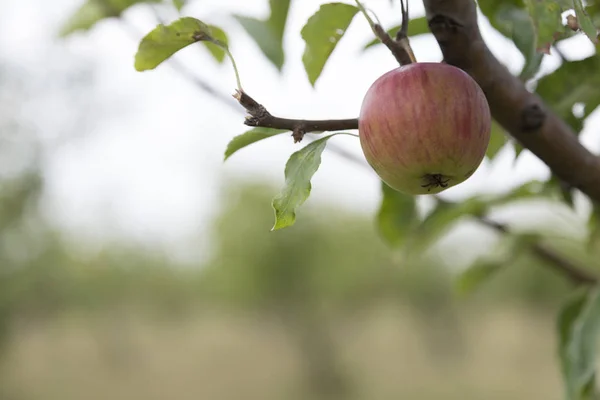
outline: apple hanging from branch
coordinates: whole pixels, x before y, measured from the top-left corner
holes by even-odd
[[[378,78],[367,91],[362,104],[359,119],[359,138],[365,158],[383,181],[395,190],[412,195],[437,193],[463,182],[472,175],[484,159],[491,135],[491,115],[488,103],[482,89],[467,73],[456,67],[443,63],[413,62],[390,71]]]

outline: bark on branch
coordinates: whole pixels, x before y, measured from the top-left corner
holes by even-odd
[[[582,146],[572,129],[559,117],[549,109],[537,95],[530,93],[519,79],[511,74],[492,54],[482,38],[477,21],[476,3],[472,0],[424,0],[426,15],[430,28],[440,46],[445,62],[460,68],[470,74],[479,84],[487,97],[494,119],[522,144],[545,163],[560,178],[589,196],[593,200],[600,201],[600,159]]]

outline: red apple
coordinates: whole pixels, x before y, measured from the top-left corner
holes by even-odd
[[[491,120],[489,105],[481,88],[465,71],[447,64],[422,62],[409,64],[387,72],[375,81],[364,96],[359,118],[359,134],[361,146],[367,161],[383,181],[395,190],[413,195],[437,193],[463,182],[473,174],[483,160],[490,140]]]

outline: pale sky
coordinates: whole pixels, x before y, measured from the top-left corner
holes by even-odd
[[[153,71],[142,73],[134,71],[133,59],[138,44],[121,21],[115,20],[101,22],[90,31],[61,40],[55,36],[60,24],[84,0],[0,0],[0,54],[20,67],[29,80],[51,88],[49,77],[77,78],[76,72],[82,65],[92,69],[95,78],[88,92],[61,96],[56,90],[30,98],[20,111],[32,117],[45,139],[67,135],[68,139],[53,146],[46,159],[45,171],[48,177],[47,210],[52,219],[77,235],[102,236],[106,233],[183,248],[191,242],[191,234],[202,232],[215,214],[220,202],[220,187],[227,183],[226,178],[268,178],[280,187],[283,183],[283,169],[288,156],[299,147],[286,135],[264,141],[244,149],[223,164],[223,153],[229,140],[248,129],[243,123],[243,117],[199,90],[166,64]],[[305,20],[315,12],[323,1],[311,0],[293,1],[285,40],[287,59],[283,75],[279,76],[250,39],[228,14],[233,11],[262,18],[267,12],[267,0],[202,0],[192,2],[183,13],[220,26],[228,31],[245,90],[276,115],[301,118],[348,118],[357,116],[364,93],[375,79],[398,64],[383,46],[361,54],[361,45],[373,37],[368,24],[359,14],[331,58],[315,88],[311,88],[302,65],[303,42],[299,33]],[[325,200],[373,215],[380,199],[379,184],[373,172],[356,166],[332,153],[325,152],[321,166],[314,178],[312,194],[304,208]],[[512,151],[507,145],[492,165],[485,162],[467,182],[443,192],[448,199],[460,199],[479,192],[501,191],[532,178],[546,178],[548,169],[531,154],[525,154],[514,167]],[[217,65],[204,49],[188,48],[177,57],[192,71],[227,95],[234,92],[235,80],[230,64]],[[523,64],[521,54],[482,19],[482,31],[492,50],[501,60],[510,60],[509,67],[515,74]],[[125,15],[125,21],[145,34],[157,25],[146,5],[131,8]],[[427,35],[412,41],[418,61],[440,61],[441,54],[433,36]],[[376,12],[385,27],[399,22],[399,7],[391,8],[389,0],[365,0],[365,4]],[[597,111],[582,135],[583,143],[595,152],[600,151],[599,129],[600,115]],[[565,51],[573,58],[583,58],[593,52],[593,46],[583,37],[571,39]],[[335,137],[337,144],[362,157],[358,140],[350,137]],[[410,9],[414,16],[423,14],[421,1],[410,1]],[[558,64],[555,56],[547,56],[543,68],[555,68]],[[583,226],[583,219],[566,224]],[[531,209],[514,215],[532,215]]]

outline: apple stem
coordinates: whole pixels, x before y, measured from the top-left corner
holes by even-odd
[[[417,61],[409,41],[408,31],[409,27],[409,5],[408,1],[400,0],[401,5],[402,17],[402,24],[401,29],[397,32],[396,36],[396,40],[404,50],[407,54],[412,63],[417,62]]]

